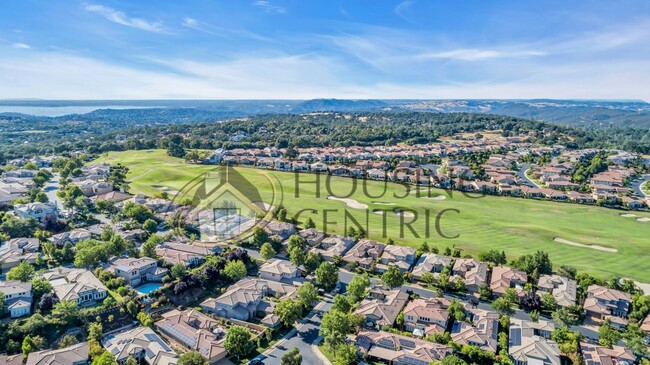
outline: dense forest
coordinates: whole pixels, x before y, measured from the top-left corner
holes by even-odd
[[[73,152],[82,150],[93,153],[131,149],[143,149],[163,147],[170,135],[181,135],[184,148],[199,148],[203,149],[247,147],[289,147],[372,145],[414,144],[438,141],[440,137],[462,132],[476,132],[499,129],[504,136],[526,134],[530,141],[547,145],[560,144],[575,148],[592,147],[621,149],[650,154],[650,130],[624,128],[591,129],[557,125],[513,117],[484,114],[459,113],[396,112],[313,113],[303,114],[266,114],[248,118],[237,118],[224,121],[205,122],[187,121],[183,123],[167,124],[148,123],[139,119],[143,109],[131,110],[132,118],[84,120],[79,115],[60,120],[29,118],[18,116],[0,118],[0,161],[41,154]],[[231,138],[237,134],[241,138]]]

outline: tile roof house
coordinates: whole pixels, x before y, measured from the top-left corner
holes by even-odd
[[[294,225],[290,223],[283,222],[277,221],[271,221],[262,228],[267,232],[269,236],[279,236],[282,240],[286,240],[292,235],[296,233],[296,230]]]
[[[105,269],[113,273],[117,276],[125,278],[127,282],[131,287],[135,287],[145,282],[161,282],[163,277],[167,275],[168,271],[167,269],[157,267],[157,260],[146,257],[140,258],[113,258],[105,265]]]
[[[305,241],[308,245],[313,247],[318,245],[326,236],[326,234],[314,228],[307,228],[309,229],[304,229],[298,232],[298,233]]]
[[[267,261],[261,266],[259,270],[259,274],[262,279],[277,281],[285,280],[289,280],[300,277],[300,269],[290,262],[285,260],[273,259]]]
[[[537,322],[518,320],[520,319],[512,319],[510,323],[509,332],[509,355],[514,361],[516,365],[536,365],[540,364],[549,365],[561,365],[559,348],[556,342],[549,340],[551,334],[555,327],[552,322],[541,320]]]
[[[61,349],[40,351],[29,353],[26,364],[29,365],[85,365],[90,363],[89,358],[89,346],[87,342],[84,342]]]
[[[602,320],[613,316],[616,317],[625,318],[628,314],[630,308],[631,298],[631,294],[621,291],[607,288],[607,287],[596,285],[589,285],[587,292],[587,298],[586,298],[583,306],[587,316],[591,317],[596,320]]]
[[[481,286],[487,283],[488,269],[488,264],[472,258],[463,259],[459,258],[455,260],[452,270],[452,274],[450,277],[450,282],[455,282],[458,278],[462,279],[469,293],[477,293]]]
[[[442,272],[443,268],[447,266],[451,265],[452,259],[451,257],[436,254],[432,253],[425,253],[419,258],[412,271],[412,277],[417,280],[421,280],[423,275],[426,273],[438,273]]]
[[[59,268],[44,274],[43,278],[49,281],[59,301],[68,300],[74,301],[81,306],[93,304],[106,298],[108,291],[104,284],[88,270],[82,269]]]
[[[0,293],[4,293],[4,301],[5,305],[10,312],[11,318],[16,318],[31,314],[32,294],[32,286],[31,282],[11,281],[0,281]]]
[[[450,301],[444,298],[430,298],[428,299],[416,299],[408,303],[404,309],[404,326],[406,330],[411,332],[419,337],[425,337],[434,333],[441,333],[445,331],[447,327],[449,319],[449,313],[447,309],[449,307]]]
[[[452,354],[452,348],[449,346],[409,337],[381,331],[380,332],[363,330],[357,336],[355,342],[361,353],[369,358],[375,359],[392,364],[399,364],[425,365],[436,363],[442,359]]]
[[[495,312],[476,309],[468,310],[470,317],[470,321],[455,322],[452,327],[451,334],[452,340],[461,345],[469,345],[476,346],[484,350],[496,353],[497,349],[498,338],[499,314]]]
[[[400,313],[408,301],[408,294],[398,289],[389,290],[379,286],[371,289],[367,297],[363,299],[355,311],[356,314],[363,315],[366,319],[366,323],[376,327],[380,327],[385,325],[392,326]]]
[[[493,268],[492,273],[490,286],[494,295],[498,296],[503,295],[508,288],[515,288],[519,294],[523,292],[523,288],[527,281],[527,274],[524,272],[510,267],[498,266]]]
[[[365,269],[370,269],[371,265],[375,263],[378,258],[382,256],[385,246],[385,244],[374,241],[363,239],[358,242],[347,252],[343,258],[343,261],[350,263],[357,263],[361,267]]]
[[[13,212],[16,216],[24,219],[31,218],[40,219],[50,214],[55,214],[58,212],[58,208],[56,202],[50,203],[45,203],[35,202],[37,203],[19,204],[15,205]]]
[[[24,261],[33,264],[35,263],[38,256],[40,255],[39,250],[40,244],[38,239],[34,238],[14,238],[4,243],[0,248],[0,268],[4,273]]]
[[[188,267],[200,265],[211,252],[207,247],[204,247],[187,244],[171,242],[166,242],[159,245],[156,249],[156,253],[160,258],[162,260],[172,265],[180,263]]]
[[[137,327],[131,330],[117,334],[108,336],[102,343],[103,347],[108,351],[114,355],[116,360],[119,364],[123,365],[130,356],[142,363],[143,362],[149,365],[171,365],[177,363],[178,356],[165,341],[161,338],[149,327]]]
[[[16,355],[12,355],[0,354],[0,364],[7,365],[22,365],[23,363],[23,354],[21,353]]]
[[[389,266],[397,266],[402,273],[409,271],[412,265],[414,264],[416,256],[416,249],[411,247],[392,245],[386,245],[377,265],[375,271],[379,273],[385,272]]]
[[[355,240],[350,237],[346,237],[338,235],[334,235],[325,238],[316,246],[310,251],[321,255],[323,259],[330,262],[334,261],[334,257],[343,257],[354,244]]]
[[[216,320],[193,309],[188,309],[183,311],[175,310],[162,314],[163,318],[155,323],[157,329],[161,333],[175,342],[184,346],[188,349],[200,353],[211,365],[226,357],[227,353],[224,347],[226,329]]]
[[[247,277],[230,286],[223,294],[216,298],[209,298],[200,304],[204,311],[212,313],[225,318],[231,318],[244,321],[250,321],[254,319],[258,312],[262,312],[261,307],[265,302],[264,297],[268,295],[274,295],[277,297],[289,297],[293,295],[297,288],[293,285],[280,282]]]
[[[71,231],[63,232],[52,236],[48,239],[61,247],[66,243],[70,243],[74,245],[84,240],[92,238],[91,232],[83,228],[79,228],[81,229],[76,229]]]
[[[580,342],[580,349],[585,365],[617,365],[626,363],[631,364],[636,362],[636,357],[631,349],[617,345],[613,345],[611,349],[595,344],[584,342]]]
[[[578,281],[557,275],[541,275],[538,281],[537,287],[540,292],[552,294],[558,305],[561,306],[571,306],[576,304],[577,296],[577,282]]]

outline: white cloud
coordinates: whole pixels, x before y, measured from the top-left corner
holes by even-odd
[[[453,50],[430,53],[426,53],[416,56],[417,57],[423,59],[452,59],[466,61],[475,61],[499,58],[523,58],[541,56],[546,55],[546,52],[525,50],[526,51],[508,50],[504,51],[500,50],[466,49],[457,49]]]
[[[106,6],[93,4],[88,4],[84,8],[88,11],[102,16],[108,20],[115,23],[126,26],[150,32],[162,33],[166,32],[161,22],[151,22],[141,18],[129,17],[125,13]]]
[[[165,59],[156,69],[166,69],[170,71],[156,71],[118,65],[92,59],[52,52],[54,53],[36,53],[29,57],[18,54],[0,59],[0,98],[89,99],[172,99],[176,98],[227,99],[303,99],[329,97],[346,98],[560,98],[650,99],[646,86],[650,81],[650,64],[640,61],[629,61],[606,64],[551,66],[531,65],[533,72],[523,75],[512,69],[514,76],[511,80],[491,79],[488,74],[484,80],[460,83],[428,82],[423,78],[406,80],[390,79],[362,83],[354,80],[358,71],[336,58],[313,56],[259,55],[240,55],[237,59],[221,62],[204,62],[182,59]]]
[[[252,5],[261,9],[265,11],[265,12],[272,13],[283,14],[287,13],[287,9],[286,8],[275,5],[273,5],[270,1],[264,0],[255,0],[257,1],[253,1]]]
[[[31,46],[27,44],[23,43],[15,43],[11,46],[14,48],[19,49],[31,49]]]

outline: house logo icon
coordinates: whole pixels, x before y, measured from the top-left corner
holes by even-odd
[[[265,171],[252,169],[245,171],[250,173],[248,178],[231,166],[219,166],[198,176],[185,185],[174,197],[174,201],[184,205],[173,213],[171,226],[179,240],[197,242],[208,245],[243,240],[252,235],[255,227],[263,227],[272,220],[274,208],[282,205],[282,188],[275,176]]]

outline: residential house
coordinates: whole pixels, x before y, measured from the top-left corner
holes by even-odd
[[[488,268],[488,264],[477,260],[473,258],[469,258],[463,259],[459,258],[455,260],[452,270],[452,274],[450,277],[450,282],[455,282],[458,278],[462,279],[469,293],[478,293],[480,286],[487,284]]]
[[[304,240],[308,245],[313,247],[319,245],[322,240],[326,238],[326,234],[314,228],[307,228],[309,229],[304,229],[298,232],[298,233]]]
[[[371,169],[367,171],[367,175],[368,179],[375,180],[379,180],[381,181],[386,180],[387,175],[385,171],[380,169]]]
[[[583,306],[587,316],[598,321],[610,318],[614,324],[621,322],[611,317],[626,318],[630,309],[631,297],[629,293],[594,284],[589,286],[587,292],[587,296]]]
[[[248,277],[243,279],[232,285],[221,295],[216,298],[209,298],[200,304],[204,311],[215,314],[221,317],[235,319],[245,321],[251,321],[257,316],[258,312],[264,312],[262,306],[270,305],[264,300],[264,296],[273,295],[280,298],[293,296],[296,290],[294,285],[281,282]]]
[[[537,287],[540,292],[552,294],[558,305],[565,307],[575,305],[577,298],[577,281],[572,279],[557,275],[541,275],[538,281]]]
[[[168,271],[167,269],[157,267],[157,260],[146,257],[140,258],[115,258],[110,260],[105,267],[106,270],[113,272],[116,276],[124,278],[131,287],[135,287],[145,282],[161,282],[163,278],[167,275]]]
[[[156,249],[156,253],[160,258],[160,259],[172,265],[180,263],[188,267],[194,267],[200,265],[211,252],[209,248],[196,245],[183,244],[183,243],[166,242],[159,245]]]
[[[484,350],[496,353],[497,349],[498,338],[499,314],[495,312],[476,309],[468,310],[469,316],[469,321],[455,322],[452,327],[451,336],[453,341],[461,345],[467,345],[476,346]]]
[[[4,302],[6,309],[10,312],[11,318],[16,318],[31,314],[32,294],[32,286],[31,282],[25,282],[10,280],[12,281],[0,281],[0,293],[4,293]]]
[[[330,262],[333,262],[335,257],[343,257],[354,244],[355,240],[350,237],[346,237],[338,235],[334,235],[325,238],[317,245],[310,251],[315,253],[320,254],[323,259]]]
[[[631,349],[617,345],[613,345],[611,349],[595,344],[584,342],[580,342],[580,351],[584,360],[587,365],[619,365],[636,363],[637,359],[634,353]]]
[[[357,314],[364,316],[366,319],[366,325],[380,328],[385,325],[389,326],[393,326],[395,320],[406,304],[409,297],[407,293],[398,289],[391,290],[378,286],[371,289],[367,297],[361,301],[355,312]]]
[[[290,262],[285,260],[273,259],[267,261],[261,266],[259,270],[259,274],[262,279],[276,281],[287,280],[291,281],[293,279],[300,277],[301,272],[300,269]]]
[[[417,337],[425,337],[435,333],[441,333],[446,331],[449,319],[449,313],[447,309],[449,307],[450,301],[444,298],[431,298],[427,299],[416,299],[408,303],[404,310],[404,327],[407,331],[411,332]]]
[[[551,333],[555,327],[552,322],[541,320],[535,322],[516,319],[511,319],[509,330],[509,354],[516,365],[561,365],[559,348],[556,342],[549,340]]]
[[[283,222],[277,221],[271,221],[263,227],[269,236],[277,236],[284,240],[288,239],[292,235],[296,233],[296,230],[294,225],[290,223]]]
[[[57,268],[43,275],[43,278],[49,281],[59,301],[69,300],[74,301],[80,306],[91,305],[106,298],[108,291],[105,285],[90,271],[83,269]]]
[[[415,265],[412,271],[412,278],[418,280],[422,280],[422,276],[426,273],[440,273],[447,266],[451,265],[452,259],[451,257],[436,254],[432,253],[424,253],[419,259]]]
[[[23,261],[33,264],[35,263],[37,258],[40,254],[39,252],[40,243],[37,238],[14,238],[4,243],[0,248],[0,268],[2,272],[6,272],[19,264]]]
[[[115,356],[115,359],[120,365],[124,365],[129,357],[132,357],[141,364],[156,365],[172,365],[177,363],[178,356],[165,341],[161,338],[149,327],[137,327],[131,330],[108,336],[102,343],[103,347]]]
[[[75,245],[80,242],[84,240],[90,239],[92,237],[92,233],[86,229],[82,228],[60,233],[53,236],[49,238],[50,241],[55,243],[57,246],[62,247],[65,243],[69,243]]]
[[[189,309],[181,311],[175,309],[162,315],[162,319],[155,323],[156,327],[161,334],[175,342],[182,345],[188,350],[197,352],[203,356],[210,364],[214,364],[226,357],[227,353],[224,347],[226,328],[221,325],[218,321],[194,309]]]
[[[356,337],[355,343],[363,356],[374,360],[378,360],[389,364],[402,365],[427,365],[438,362],[444,358],[452,354],[453,347],[406,336],[380,331],[379,332],[363,330]]]
[[[510,267],[498,266],[493,268],[492,273],[490,287],[495,296],[502,296],[508,288],[514,288],[520,296],[523,292],[523,288],[527,281],[527,275],[525,272]]]
[[[0,364],[7,365],[23,365],[23,358],[24,354],[20,353],[19,354],[13,355],[0,354]]]
[[[389,266],[397,266],[401,273],[408,272],[415,261],[416,255],[416,248],[396,245],[386,245],[377,265],[376,264],[375,272],[382,273],[386,271]]]
[[[85,365],[90,364],[89,355],[89,346],[87,342],[83,342],[71,346],[60,349],[39,351],[29,353],[27,358],[26,365]]]
[[[58,212],[58,208],[56,202],[45,203],[35,202],[37,203],[18,204],[14,206],[13,214],[18,217],[25,219],[30,218],[34,218],[39,220],[46,216],[50,214],[55,214]]]
[[[368,270],[374,265],[376,261],[382,255],[386,245],[378,242],[364,239],[356,243],[343,257],[344,262],[357,264],[362,268]]]

